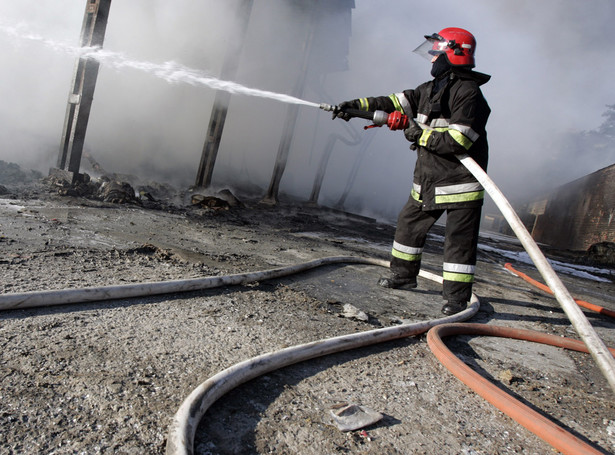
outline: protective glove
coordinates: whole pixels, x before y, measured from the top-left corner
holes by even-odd
[[[404,130],[404,134],[408,141],[412,142],[413,144],[417,143],[423,132],[423,129],[412,119],[408,119],[409,124],[408,128]]]
[[[356,109],[360,109],[360,103],[358,99],[354,99],[356,100],[345,101],[339,104],[337,109],[333,111],[332,115],[332,119],[340,118],[348,122],[352,117],[350,114],[343,112],[343,108]]]

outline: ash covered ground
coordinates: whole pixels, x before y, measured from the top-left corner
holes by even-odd
[[[172,416],[189,393],[203,381],[231,365],[263,353],[306,342],[398,324],[400,319],[423,320],[440,317],[439,285],[420,278],[417,291],[383,290],[374,284],[384,268],[353,264],[324,267],[282,279],[186,293],[0,312],[0,454],[163,454]],[[239,206],[151,185],[140,188],[134,200],[90,198],[95,189],[82,187],[77,193],[30,174],[10,179],[21,171],[14,167],[0,176],[0,294],[182,279],[269,269],[329,256],[361,256],[387,259],[394,227],[332,210],[284,202],[274,207],[244,200]],[[197,432],[195,451],[199,454],[277,453],[292,454],[354,453],[373,454],[541,454],[555,451],[546,443],[500,412],[462,384],[431,354],[423,335],[307,361],[260,377],[227,394],[209,409]],[[590,356],[551,347],[504,339],[460,337],[447,343],[465,362],[497,384],[606,453],[615,451],[615,405],[613,394]],[[524,256],[516,240],[502,236],[484,235],[475,289],[482,306],[471,322],[501,325],[578,338],[557,302],[503,269],[505,261],[535,278],[540,278],[534,267],[511,259]],[[613,269],[602,265],[579,274],[560,274],[573,296],[615,310]],[[342,432],[328,422],[327,411],[340,402],[358,403],[383,413],[384,419],[362,431]],[[440,274],[442,233],[436,228],[424,256],[424,269]],[[615,346],[615,323],[609,317],[584,311],[606,345]],[[350,304],[369,315],[366,321],[344,316],[343,305]],[[548,253],[568,264],[584,255]]]

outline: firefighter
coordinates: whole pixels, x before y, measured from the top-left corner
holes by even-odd
[[[431,60],[433,79],[412,89],[386,96],[362,98],[341,103],[333,115],[347,121],[351,117],[342,110],[349,108],[369,111],[382,110],[389,113],[399,111],[409,117],[409,127],[403,132],[417,154],[410,197],[399,214],[392,250],[389,275],[381,278],[378,283],[382,287],[411,289],[416,287],[422,254],[428,232],[435,222],[446,212],[446,221],[443,266],[443,313],[449,315],[464,311],[470,299],[476,264],[479,227],[484,194],[482,186],[455,156],[459,154],[468,154],[486,171],[488,160],[488,149],[486,126],[490,110],[480,88],[491,76],[474,71],[476,40],[470,32],[460,28],[446,28],[437,33],[425,36],[426,41],[413,51]]]

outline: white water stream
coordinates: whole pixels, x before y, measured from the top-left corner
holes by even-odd
[[[266,98],[286,103],[304,105],[319,108],[319,104],[300,99],[289,95],[247,87],[235,82],[222,80],[212,76],[204,71],[190,68],[173,61],[168,61],[161,63],[156,63],[131,59],[121,53],[107,50],[97,47],[79,47],[45,38],[39,35],[27,31],[25,27],[20,25],[12,26],[0,24],[0,32],[15,39],[37,42],[55,51],[85,59],[93,59],[108,67],[120,70],[126,68],[138,70],[154,76],[173,84],[178,83],[184,83],[196,86],[200,85],[234,94]]]

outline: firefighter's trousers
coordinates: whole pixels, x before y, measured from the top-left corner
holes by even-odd
[[[443,299],[450,301],[469,301],[471,294],[476,262],[478,237],[481,215],[481,207],[472,208],[446,209],[447,214],[445,234],[443,268]],[[433,225],[444,213],[444,209],[428,211],[421,210],[421,206],[410,198],[399,214],[392,253],[391,262],[391,269],[393,273],[402,277],[417,276],[420,270],[421,258],[428,232]]]

